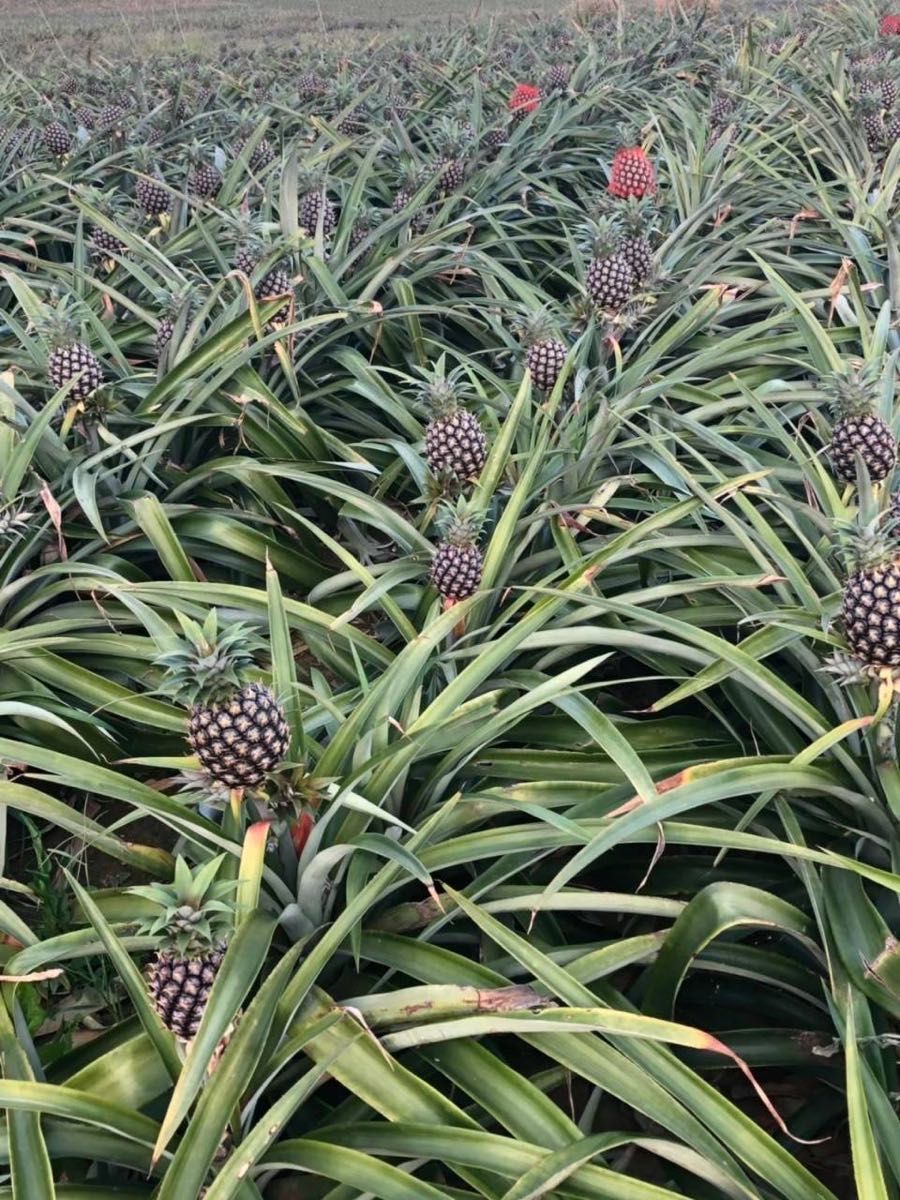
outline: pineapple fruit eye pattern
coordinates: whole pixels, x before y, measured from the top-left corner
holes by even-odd
[[[295,8],[211,0],[128,13],[53,0],[31,13],[2,1],[7,71],[0,81],[0,967],[0,1200],[280,1200],[372,1194],[388,1200],[525,1200],[552,1192],[570,1200],[889,1200],[900,1191],[897,1057],[900,1015],[898,684],[900,680],[900,480],[898,476],[900,17],[875,1],[561,4],[393,0],[373,13],[333,0],[298,32]]]

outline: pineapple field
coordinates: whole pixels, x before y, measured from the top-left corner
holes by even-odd
[[[207,35],[140,43],[101,12],[98,40],[65,6],[23,15],[4,47],[0,186],[0,1200],[676,1200],[900,1200],[900,469],[900,15],[866,0],[780,6],[580,5],[563,13],[474,14],[375,31],[311,17],[300,35],[248,8],[248,37],[187,9],[183,23]]]

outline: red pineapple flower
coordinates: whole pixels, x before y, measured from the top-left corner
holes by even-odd
[[[888,14],[883,17],[879,26],[879,33],[883,36],[900,35],[900,15],[892,14]]]
[[[633,197],[640,198],[657,193],[657,185],[654,167],[644,150],[639,146],[619,148],[614,155],[608,191],[615,197],[625,199]]]
[[[541,89],[531,84],[520,83],[516,85],[508,100],[508,107],[513,116],[520,119],[537,108],[541,100]]]

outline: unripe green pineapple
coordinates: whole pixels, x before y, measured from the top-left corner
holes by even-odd
[[[168,672],[163,691],[189,706],[189,745],[211,777],[233,789],[256,786],[285,758],[291,740],[284,710],[266,685],[246,680],[256,651],[263,643],[247,625],[236,624],[220,632],[216,610],[211,610],[203,626],[178,614],[184,636],[174,648],[166,650],[156,661]]]
[[[540,390],[548,392],[552,390],[565,363],[568,351],[566,346],[556,334],[548,312],[542,310],[536,313],[527,315],[516,322],[516,332],[526,348],[525,362],[535,386]]]
[[[71,401],[84,403],[103,383],[103,368],[99,360],[84,341],[79,322],[68,301],[63,301],[52,316],[40,325],[40,331],[51,345],[47,361],[47,371],[50,383],[56,391],[75,379],[68,395]]]
[[[586,272],[585,281],[588,294],[596,306],[604,310],[618,311],[627,303],[633,292],[635,281],[632,267],[622,250],[621,228],[614,217],[604,217],[588,226],[587,231],[592,249],[593,255]]]
[[[438,478],[449,477],[458,483],[469,481],[477,477],[484,465],[487,453],[487,440],[478,418],[463,406],[464,397],[459,372],[454,372],[448,375],[445,370],[445,361],[443,356],[432,370],[423,372],[426,380],[419,393],[419,400],[432,415],[426,427],[425,440],[426,460],[431,471]]]
[[[182,857],[177,858],[173,883],[135,886],[129,891],[158,906],[160,911],[141,926],[140,933],[159,938],[159,946],[145,973],[146,982],[154,1006],[164,1025],[183,1042],[190,1042],[197,1033],[225,952],[226,942],[233,924],[233,909],[227,898],[235,886],[231,881],[216,882],[224,858],[223,854],[193,872]]]
[[[855,525],[839,529],[850,573],[842,591],[841,620],[850,651],[862,666],[872,672],[893,671],[900,666],[900,552],[897,545],[896,496],[886,512],[878,512],[872,489],[863,479]]]
[[[477,544],[481,522],[478,516],[469,509],[461,499],[456,508],[447,507],[441,522],[442,539],[434,555],[431,566],[431,578],[442,598],[446,601],[456,602],[467,598],[474,594],[480,585],[483,571],[483,555]]]
[[[897,458],[897,441],[888,426],[874,411],[877,400],[877,378],[874,367],[864,367],[833,375],[819,386],[831,398],[836,420],[832,432],[831,455],[835,475],[844,482],[856,482],[856,455],[862,457],[872,481],[881,481],[893,469]]]

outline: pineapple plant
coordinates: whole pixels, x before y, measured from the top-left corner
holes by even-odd
[[[603,310],[618,311],[627,303],[633,292],[635,282],[633,269],[622,249],[621,229],[614,217],[605,217],[591,224],[588,229],[593,256],[586,270],[585,283],[587,292],[594,305]]]
[[[876,400],[876,380],[872,368],[863,367],[834,375],[823,383],[822,389],[831,400],[836,419],[832,431],[831,454],[832,465],[837,478],[845,482],[853,482],[857,479],[856,464],[858,454],[866,466],[870,479],[877,481],[883,480],[895,466],[897,457],[897,442],[889,427],[874,411]]]
[[[153,1005],[164,1026],[182,1043],[188,1043],[196,1036],[224,955],[233,920],[233,906],[228,902],[235,885],[230,881],[218,881],[217,876],[224,860],[223,854],[193,871],[182,857],[177,857],[172,882],[133,886],[129,892],[158,906],[159,911],[140,925],[139,932],[157,939],[159,945],[145,971],[146,984]]]
[[[84,341],[78,323],[67,304],[63,302],[49,319],[42,324],[41,331],[50,343],[51,348],[47,361],[47,372],[49,380],[55,390],[59,390],[74,380],[68,396],[75,402],[84,402],[102,385],[104,372],[101,363]]]
[[[633,197],[639,198],[656,194],[657,186],[655,169],[645,150],[639,145],[629,143],[616,151],[612,161],[608,190],[612,196],[622,199]]]
[[[565,363],[568,351],[565,345],[555,332],[547,309],[537,313],[527,315],[516,323],[518,335],[526,348],[525,364],[536,387],[545,392],[552,391]]]
[[[454,603],[472,596],[480,586],[483,569],[483,554],[478,545],[478,539],[481,522],[477,515],[471,512],[461,498],[455,507],[446,507],[440,522],[441,540],[433,556],[430,571],[431,579],[445,603]]]
[[[459,483],[475,479],[483,468],[487,454],[487,439],[478,418],[463,405],[464,395],[458,372],[446,373],[443,356],[432,370],[424,372],[424,382],[419,391],[419,401],[431,415],[425,431],[425,455],[430,470],[438,478],[450,478]]]
[[[230,788],[255,787],[283,761],[291,740],[284,711],[267,685],[246,680],[262,642],[248,626],[238,623],[220,631],[217,611],[212,609],[202,626],[178,613],[183,637],[156,660],[166,673],[162,691],[178,702],[189,705],[188,744],[212,779]]]

